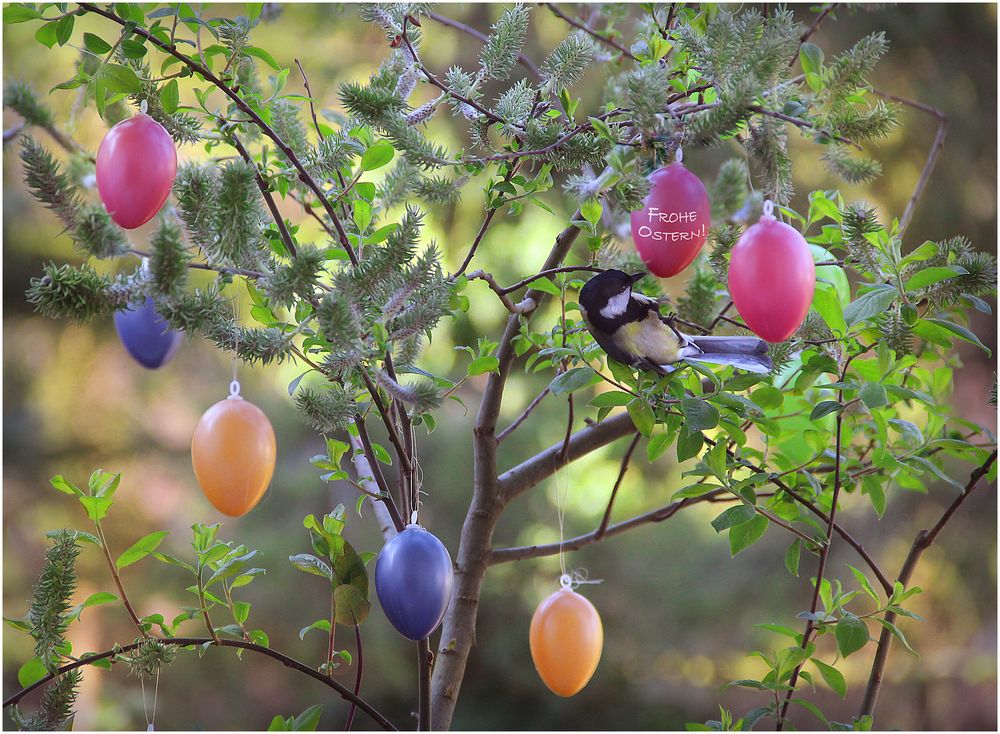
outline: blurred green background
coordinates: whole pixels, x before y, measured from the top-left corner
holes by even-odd
[[[191,523],[224,521],[220,535],[260,549],[268,574],[246,590],[253,625],[267,630],[274,647],[312,664],[322,662],[326,638],[316,631],[299,641],[298,630],[325,615],[328,598],[322,581],[292,569],[286,556],[309,549],[300,518],[355,499],[349,485],[325,486],[308,462],[322,442],[299,422],[285,388],[299,372],[291,365],[241,371],[244,393],[269,415],[278,436],[279,461],[272,487],[258,508],[242,519],[223,519],[201,495],[188,458],[191,432],[201,412],[226,395],[231,363],[200,339],[185,343],[172,364],[153,373],[136,366],[118,343],[111,322],[80,326],[39,318],[24,300],[24,289],[46,260],[78,260],[54,217],[30,199],[23,186],[14,143],[3,148],[4,461],[3,614],[22,616],[44,554],[46,530],[88,526],[79,506],[47,486],[56,472],[80,482],[97,466],[125,473],[106,531],[117,553],[152,529],[171,529],[163,550],[181,556],[188,552]],[[719,690],[727,680],[760,675],[750,650],[777,647],[782,641],[753,625],[768,621],[798,626],[795,614],[809,605],[808,573],[793,579],[782,567],[785,538],[775,531],[736,560],[709,525],[713,507],[701,506],[573,555],[566,562],[605,582],[585,589],[602,614],[606,631],[605,655],[591,684],[572,700],[551,696],[533,671],[526,640],[534,606],[556,587],[556,558],[497,566],[487,576],[477,636],[454,725],[466,729],[674,729],[718,716],[718,702],[740,714],[767,701],[745,689]],[[903,245],[964,233],[984,250],[996,250],[996,5],[957,4],[899,5],[827,19],[815,39],[832,56],[872,30],[885,29],[892,48],[873,76],[876,87],[933,104],[952,117],[951,134]],[[929,589],[912,606],[926,620],[902,622],[920,658],[894,647],[876,721],[883,728],[996,730],[996,494],[992,487],[973,496],[924,559],[913,582]],[[261,729],[277,714],[297,713],[312,703],[325,703],[322,728],[342,728],[346,707],[329,690],[265,659],[212,650],[202,660],[185,653],[161,675],[156,723],[158,729]],[[284,5],[256,32],[255,41],[289,67],[298,56],[324,106],[337,110],[337,83],[367,77],[385,53],[384,39],[348,5]],[[418,438],[427,500],[422,520],[454,551],[470,494],[472,417],[483,382],[476,378],[460,393],[470,412],[450,400],[440,414],[435,434]],[[935,519],[954,491],[939,485],[926,497],[892,489],[888,512],[879,522],[865,498],[847,497],[845,522],[890,572],[897,568],[916,531]],[[557,187],[544,198],[562,217],[531,209],[519,218],[500,217],[487,236],[476,262],[507,282],[536,269],[573,206]],[[365,697],[403,725],[415,709],[415,650],[399,638],[376,609],[365,626]],[[901,215],[936,129],[932,119],[903,109],[903,127],[875,151],[886,173],[865,189],[843,189],[847,198],[868,198],[886,218]],[[141,729],[144,723],[139,683],[122,671],[89,670],[80,691],[76,729]],[[567,536],[589,531],[598,523],[625,447],[622,442],[570,467],[557,481],[568,490]],[[4,27],[4,78],[25,79],[42,93],[71,76],[76,49],[47,50],[33,40],[36,23]],[[465,370],[452,346],[497,334],[505,314],[481,282],[469,286],[474,313],[439,328],[423,366],[453,376]],[[173,615],[194,602],[179,571],[148,559],[122,573],[139,613]],[[555,481],[551,480],[510,506],[496,534],[500,545],[556,541]],[[444,247],[450,267],[458,264],[481,221],[481,181],[474,181],[458,205],[429,212],[427,234]],[[669,455],[650,466],[639,453],[620,496],[616,519],[663,504],[678,485],[680,471]],[[985,402],[996,362],[963,344],[964,369],[956,374],[955,414],[995,428],[995,410]],[[501,464],[507,467],[562,437],[564,403],[547,399],[532,419],[502,447]],[[135,633],[121,607],[89,609],[70,635],[77,654],[131,641]],[[424,59],[434,70],[477,66],[478,41],[427,19]],[[844,702],[822,686],[812,697],[832,719],[848,722],[858,707],[873,647],[843,663],[850,689]],[[75,91],[48,95],[61,125],[92,151],[106,129],[91,107],[79,109]],[[810,188],[837,186],[819,162],[819,150],[792,130],[799,206]],[[536,7],[526,52],[536,61],[568,32],[565,23]],[[17,690],[16,670],[32,653],[28,637],[4,626],[4,694]],[[548,378],[514,372],[504,404],[502,426],[514,418]],[[80,598],[112,586],[100,555],[89,546],[80,558]],[[500,5],[453,5],[436,9],[485,32],[502,11]],[[368,512],[350,518],[348,536],[359,550],[378,550],[378,531]],[[708,180],[733,150],[688,151],[686,163]],[[465,132],[445,113],[431,124],[431,136],[457,149]],[[576,90],[593,109],[609,65],[596,64]],[[996,318],[976,314],[972,327],[992,349],[996,346]],[[847,578],[851,555],[834,545],[834,577]],[[78,21],[75,40],[88,28],[109,35],[109,24],[88,17]],[[817,725],[804,710],[791,712],[798,728]],[[205,8],[206,15],[238,14],[240,6]],[[182,160],[205,155],[197,146],[185,146]],[[293,205],[283,211],[314,231]],[[805,24],[813,17],[806,5],[794,7]],[[342,629],[340,643],[352,649],[351,632]],[[145,245],[149,228],[135,232],[134,241]],[[337,674],[345,684],[354,680],[349,668]],[[5,129],[19,121],[5,110]],[[288,88],[302,89],[294,70]]]

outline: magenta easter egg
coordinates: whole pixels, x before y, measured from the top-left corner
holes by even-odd
[[[110,129],[99,146],[96,162],[96,179],[99,195],[111,218],[124,229],[134,229],[150,221],[158,212],[168,197],[176,175],[177,161],[176,149],[172,138],[160,124],[146,114],[139,114],[120,122]]]
[[[641,209],[631,212],[631,232],[636,249],[650,271],[660,277],[670,277],[683,271],[697,256],[707,237],[711,222],[711,208],[706,188],[699,178],[678,162],[655,171],[650,178],[651,188]]]
[[[797,230],[768,214],[745,231],[731,252],[728,279],[729,290],[735,307],[747,326],[758,336],[766,341],[774,343],[785,341],[795,333],[802,323],[811,305],[815,287],[815,267],[811,252],[804,238]]]

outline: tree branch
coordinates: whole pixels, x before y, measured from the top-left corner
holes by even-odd
[[[505,505],[521,494],[555,473],[568,464],[591,452],[611,443],[635,431],[634,423],[627,412],[621,412],[580,430],[570,436],[567,450],[563,452],[564,442],[560,441],[539,454],[503,473],[498,480],[500,502]]]
[[[722,495],[732,495],[725,488],[719,488],[697,498],[687,498],[607,527],[604,533],[598,536],[598,530],[558,543],[518,547],[499,548],[492,551],[488,563],[492,565],[531,558],[555,555],[561,551],[573,551],[628,531],[645,524],[661,522],[671,517],[682,509],[698,503],[709,502]]]
[[[506,428],[498,434],[496,440],[498,444],[504,440],[507,436],[515,430],[528,418],[530,414],[551,390],[547,385],[529,404],[521,414]]]
[[[987,474],[997,459],[998,453],[995,449],[983,464],[973,471],[963,491],[948,507],[930,530],[921,530],[916,537],[897,577],[897,581],[906,587],[921,556],[935,541],[946,524],[974,490],[979,481]],[[888,627],[883,627],[879,639],[859,716],[872,715],[875,709],[892,641],[892,633]],[[884,618],[885,622],[893,624],[897,616],[894,611],[887,611]]]
[[[211,638],[156,638],[161,644],[182,647],[206,645],[211,642],[213,646],[239,648],[260,654],[282,662],[285,666],[301,672],[335,690],[344,700],[355,704],[384,730],[393,731],[398,730],[388,719],[366,701],[338,682],[297,660],[275,650],[242,640],[223,639],[216,642]],[[4,708],[18,703],[22,699],[58,676],[75,669],[95,663],[136,649],[145,643],[137,642],[95,654],[62,666],[53,673],[48,673],[33,684],[24,688],[7,698],[3,704]]]

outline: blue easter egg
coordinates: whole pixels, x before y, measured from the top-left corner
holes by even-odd
[[[443,544],[432,533],[412,523],[385,544],[378,557],[375,572],[375,586],[377,595],[386,616],[399,633],[411,640],[417,641],[427,638],[441,623],[451,600],[453,588],[453,569],[451,557]]]
[[[144,367],[154,369],[161,367],[173,357],[181,343],[182,335],[179,331],[171,329],[167,323],[156,311],[152,299],[147,297],[143,305],[131,306],[126,310],[114,313],[114,323],[120,340],[130,355]]]

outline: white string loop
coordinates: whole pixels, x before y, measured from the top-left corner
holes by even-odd
[[[769,199],[764,201],[763,208],[763,216],[770,218],[774,218],[774,203]]]
[[[675,162],[681,164],[683,163],[683,151],[682,146],[678,145],[675,151]]]

